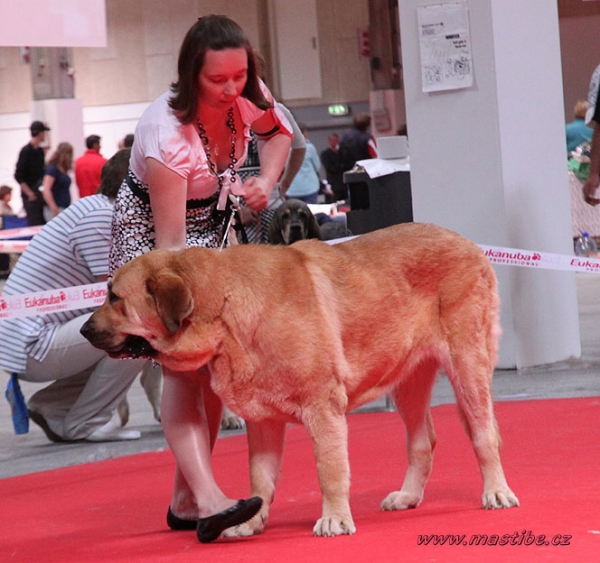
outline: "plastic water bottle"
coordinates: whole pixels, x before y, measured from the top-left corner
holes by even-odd
[[[596,243],[594,239],[586,232],[581,232],[581,235],[575,242],[574,250],[576,255],[580,256],[591,257],[597,257],[598,253],[598,248]]]

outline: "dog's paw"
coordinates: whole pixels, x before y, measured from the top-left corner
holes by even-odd
[[[313,529],[314,535],[320,537],[330,537],[342,535],[351,535],[356,532],[356,528],[352,519],[350,516],[343,518],[334,516],[330,517],[324,517],[319,519]]]
[[[264,513],[262,508],[251,520],[240,525],[227,529],[222,533],[222,537],[247,537],[260,534],[264,531],[265,526],[268,516],[268,509]]]
[[[482,504],[484,509],[498,509],[515,507],[520,505],[519,501],[515,494],[508,488],[505,488],[501,490],[484,491],[482,498]]]
[[[385,511],[400,510],[404,510],[418,507],[422,501],[422,496],[403,491],[394,491],[387,496],[381,503],[381,510]]]
[[[224,430],[242,429],[245,428],[245,421],[241,418],[234,414],[232,411],[225,407],[224,410],[221,421],[221,429]]]

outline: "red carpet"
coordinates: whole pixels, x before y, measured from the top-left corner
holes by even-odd
[[[396,413],[350,415],[350,452],[353,475],[351,503],[358,534],[336,538],[313,538],[311,530],[320,512],[320,499],[310,442],[303,427],[289,427],[281,483],[266,531],[262,536],[237,540],[220,540],[207,546],[198,543],[193,532],[171,532],[164,525],[174,465],[170,452],[146,454],[0,480],[0,561],[24,563],[72,562],[82,563],[235,562],[399,562],[564,561],[582,563],[600,560],[600,398],[498,403],[495,408],[504,440],[503,459],[508,480],[521,502],[521,507],[502,511],[480,510],[481,481],[475,458],[453,406],[443,406],[432,409],[438,438],[434,469],[422,507],[405,512],[380,512],[379,504],[389,491],[399,488],[405,466],[404,429]],[[219,440],[214,459],[215,471],[226,492],[233,496],[248,495],[248,473],[245,435]],[[467,545],[475,534],[498,535],[498,545]]]

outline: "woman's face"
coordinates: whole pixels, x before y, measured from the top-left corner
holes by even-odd
[[[199,82],[200,102],[216,108],[225,108],[230,106],[241,94],[247,82],[248,64],[247,51],[243,48],[216,50],[208,50],[205,55],[204,63],[199,75]]]

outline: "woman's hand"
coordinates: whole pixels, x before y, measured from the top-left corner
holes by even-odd
[[[255,211],[244,205],[241,205],[238,211],[242,225],[246,226],[248,225],[252,225],[257,223],[259,216],[259,212]]]
[[[38,198],[35,192],[25,183],[20,184],[21,188],[21,192],[26,196],[28,201],[36,201]]]
[[[250,208],[255,211],[259,211],[267,207],[274,184],[267,179],[261,176],[256,177],[251,177],[244,181],[243,188],[243,196],[245,201]]]

